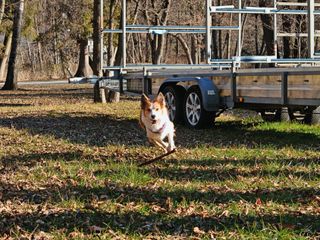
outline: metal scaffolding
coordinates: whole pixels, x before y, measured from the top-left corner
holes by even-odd
[[[158,69],[204,69],[240,67],[242,63],[269,63],[280,64],[278,63],[300,64],[304,63],[313,64],[320,61],[315,50],[315,38],[320,36],[320,32],[315,30],[315,16],[320,15],[320,11],[315,7],[320,7],[320,3],[315,3],[315,0],[306,0],[306,2],[289,2],[277,0],[273,0],[273,7],[246,7],[242,5],[242,0],[238,0],[237,6],[232,5],[222,6],[212,6],[212,0],[206,0],[206,26],[158,26],[136,25],[127,25],[127,5],[126,0],[122,0],[122,26],[118,29],[104,29],[104,26],[101,26],[102,32],[101,48],[102,64],[102,70],[118,71],[135,70],[142,70],[147,68]],[[191,34],[205,34],[206,58],[206,64],[193,65],[185,64],[162,64],[158,65],[148,64],[127,64],[127,34],[131,33],[160,34],[174,34],[178,33]],[[242,56],[242,24],[243,14],[268,14],[273,15],[274,39],[274,55],[268,56]],[[237,55],[233,56],[229,59],[216,59],[212,57],[212,31],[238,31]],[[278,58],[277,49],[278,37],[308,37],[308,58]],[[111,34],[116,33],[121,34],[122,40],[122,66],[106,66],[103,60],[104,52],[105,47],[103,43],[103,39],[106,34]],[[283,33],[278,32],[278,20],[277,16],[282,14],[293,15],[307,15],[308,23],[308,33]],[[212,15],[221,13],[234,14],[238,14],[238,26],[212,26]],[[306,7],[306,10],[302,9],[298,10],[294,9],[282,9],[285,7]],[[103,19],[104,0],[101,0],[102,23],[104,22]]]

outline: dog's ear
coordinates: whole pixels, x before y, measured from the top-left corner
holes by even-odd
[[[164,95],[160,92],[157,97],[156,100],[161,106],[165,106],[166,102],[165,104],[165,99]]]
[[[142,94],[141,99],[141,109],[143,109],[150,103],[150,99],[144,94]]]

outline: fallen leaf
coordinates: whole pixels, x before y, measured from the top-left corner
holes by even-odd
[[[198,227],[194,227],[193,232],[197,234],[202,235],[206,233]]]

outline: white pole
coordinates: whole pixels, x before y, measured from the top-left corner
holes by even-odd
[[[126,53],[127,49],[126,42],[126,26],[127,28],[126,19],[126,0],[123,0],[122,3],[122,42],[123,50],[122,54],[123,62],[123,67],[126,67]]]
[[[104,33],[103,34],[104,26],[104,0],[100,0],[100,32],[101,30],[100,39],[100,74],[102,74],[102,72],[104,65]]]
[[[238,19],[239,17],[238,21],[239,27],[238,42],[238,55],[239,59],[241,57],[242,45],[242,15],[240,11],[238,15],[239,16]],[[242,0],[239,0],[239,10],[242,9]],[[240,68],[240,64],[239,62],[239,66]]]
[[[211,47],[212,41],[212,35],[211,30],[212,22],[212,18],[210,10],[210,8],[212,4],[212,0],[207,0],[206,3],[206,50],[207,64],[210,64],[212,56],[212,51]]]
[[[274,52],[275,58],[277,58],[278,44],[277,46],[278,40],[278,34],[277,30],[278,32],[277,25],[277,14],[275,11],[274,18]],[[274,0],[274,8],[277,9],[277,0]]]
[[[314,12],[315,7],[314,4],[314,0],[309,0],[308,3],[308,38],[309,52],[309,56],[310,58],[314,58],[315,44],[314,42],[315,38],[315,30],[314,21],[315,23]]]

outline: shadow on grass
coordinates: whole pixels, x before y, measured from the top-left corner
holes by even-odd
[[[254,148],[264,146],[271,146],[275,148],[281,148],[287,146],[291,146],[296,148],[316,150],[320,150],[319,141],[320,143],[320,135],[312,132],[303,132],[299,130],[292,130],[288,132],[275,129],[269,129],[265,130],[259,129],[254,129],[254,126],[261,124],[256,122],[244,123],[241,121],[229,121],[225,122],[219,122],[212,128],[201,130],[191,130],[178,125],[177,138],[178,145],[182,145],[187,147],[206,146],[226,147],[233,146],[246,146],[250,148]]]
[[[13,103],[0,103],[0,107],[21,107],[32,106],[32,104],[23,104],[15,103],[17,104]]]
[[[140,202],[145,202],[149,204],[154,204],[162,206],[166,206],[169,197],[172,202],[179,203],[183,201],[188,203],[193,202],[201,202],[207,204],[214,204],[244,201],[255,204],[257,199],[260,198],[262,202],[266,202],[271,201],[276,203],[285,204],[299,203],[309,204],[316,199],[317,196],[320,197],[320,189],[314,188],[275,188],[265,189],[243,190],[230,190],[223,187],[212,188],[202,191],[195,189],[187,189],[181,188],[171,189],[143,187],[136,187],[109,183],[104,187],[67,186],[62,187],[57,185],[49,185],[40,190],[31,190],[23,185],[15,185],[0,181],[1,187],[2,201],[13,200],[17,200],[23,202],[40,204],[45,202],[58,203],[62,201],[61,198],[62,195],[64,200],[73,199],[77,199],[83,202],[89,202],[95,200],[100,196],[107,196],[109,200],[116,200],[121,203]]]
[[[3,167],[2,171],[9,171],[7,170],[13,171],[18,169],[23,166],[24,167],[31,167],[37,164],[44,162],[44,161],[53,160],[60,161],[58,160],[69,161],[75,161],[75,160],[79,161],[84,158],[83,157],[83,152],[81,151],[76,151],[72,152],[60,152],[38,153],[21,155],[17,155],[6,157],[4,157],[0,158],[0,163],[1,163]]]
[[[205,167],[218,167],[222,165],[231,165],[235,167],[240,166],[248,166],[253,167],[258,165],[258,164],[262,165],[273,163],[295,167],[293,166],[306,166],[314,164],[320,165],[320,156],[314,158],[310,157],[306,158],[290,158],[272,159],[268,158],[268,159],[261,157],[257,156],[254,158],[236,159],[210,159],[212,158],[204,159],[189,159],[179,160],[178,164],[181,163],[185,166],[192,167],[192,166]],[[167,160],[164,162],[159,161],[157,164],[163,165],[164,168],[169,164],[177,165],[177,160],[173,159],[171,160]]]
[[[235,167],[227,169],[198,169],[190,167],[191,168],[179,168],[165,167],[158,170],[156,174],[150,174],[155,176],[153,177],[158,177],[171,180],[180,181],[203,181],[210,182],[230,180],[234,180],[237,181],[242,179],[240,178],[261,177],[271,177],[278,178],[282,176],[287,178],[288,176],[305,180],[312,181],[316,181],[320,179],[320,172],[315,169],[309,172],[305,171],[292,171],[288,169],[278,170],[279,169],[268,170],[262,169],[240,170]]]
[[[252,216],[243,214],[232,214],[228,216],[218,214],[209,216],[198,215],[196,214],[179,216],[170,214],[172,210],[168,208],[166,201],[170,197],[173,202],[188,201],[199,201],[209,203],[223,203],[234,201],[246,200],[250,202],[255,202],[257,197],[260,197],[262,201],[272,200],[277,202],[288,203],[294,201],[306,200],[309,197],[319,195],[319,191],[314,189],[286,189],[240,192],[231,192],[213,191],[206,193],[195,191],[176,190],[172,191],[167,191],[163,189],[156,190],[130,187],[126,187],[113,185],[102,188],[71,187],[63,189],[54,187],[39,191],[34,192],[17,188],[16,191],[24,194],[15,197],[11,194],[10,199],[13,200],[18,198],[23,201],[27,201],[29,195],[34,200],[36,195],[38,200],[33,202],[38,204],[42,201],[47,201],[59,195],[67,196],[71,194],[87,203],[97,198],[92,194],[100,195],[99,194],[107,195],[109,199],[113,199],[120,203],[129,202],[134,202],[141,203],[141,201],[162,206],[165,210],[162,212],[149,211],[147,215],[137,211],[130,210],[114,212],[104,212],[89,204],[84,209],[78,210],[46,210],[46,214],[40,210],[33,213],[3,213],[0,225],[0,233],[7,233],[17,225],[24,230],[31,232],[36,228],[43,231],[57,230],[62,229],[70,233],[75,229],[81,229],[85,232],[89,232],[89,226],[93,225],[97,226],[110,228],[114,231],[118,231],[128,234],[148,234],[159,230],[167,234],[178,234],[185,233],[188,235],[193,235],[193,228],[197,226],[205,231],[214,230],[234,230],[238,228],[261,230],[268,226],[272,226],[272,228],[288,228],[296,230],[294,231],[313,233],[320,231],[320,223],[317,215],[298,213],[300,212],[288,212],[281,214],[277,213],[271,214],[261,213],[258,215]],[[9,197],[4,193],[4,202]],[[12,189],[12,185],[7,187]]]
[[[38,116],[34,117],[30,116],[12,118],[8,119],[0,118],[0,126],[11,128],[13,127],[19,130],[28,130],[31,134],[36,135],[42,134],[43,135],[53,136],[57,139],[63,139],[76,144],[86,144],[90,146],[105,146],[109,144],[114,145],[144,145],[146,140],[143,131],[139,129],[138,121],[136,120],[117,119],[112,117],[100,114],[101,115],[89,116],[73,116],[69,115],[47,116]]]
[[[21,129],[26,129],[32,134],[36,134],[51,135],[58,139],[64,139],[77,144],[86,144],[92,146],[104,146],[109,144],[116,145],[126,145],[130,146],[137,145],[145,145],[146,139],[145,133],[138,127],[138,120],[133,119],[117,118],[111,116],[100,114],[92,116],[84,115],[86,116],[60,115],[54,116],[49,115],[43,116],[26,116],[11,118],[4,118],[0,119],[0,126]],[[176,142],[184,147],[211,146],[227,147],[232,146],[245,146],[252,148],[260,147],[264,145],[280,148],[286,146],[290,146],[297,148],[319,150],[319,145],[320,137],[314,133],[304,132],[281,132],[274,130],[252,130],[252,124],[243,124],[240,122],[222,122],[213,128],[199,131],[189,129],[179,126],[177,130]]]

